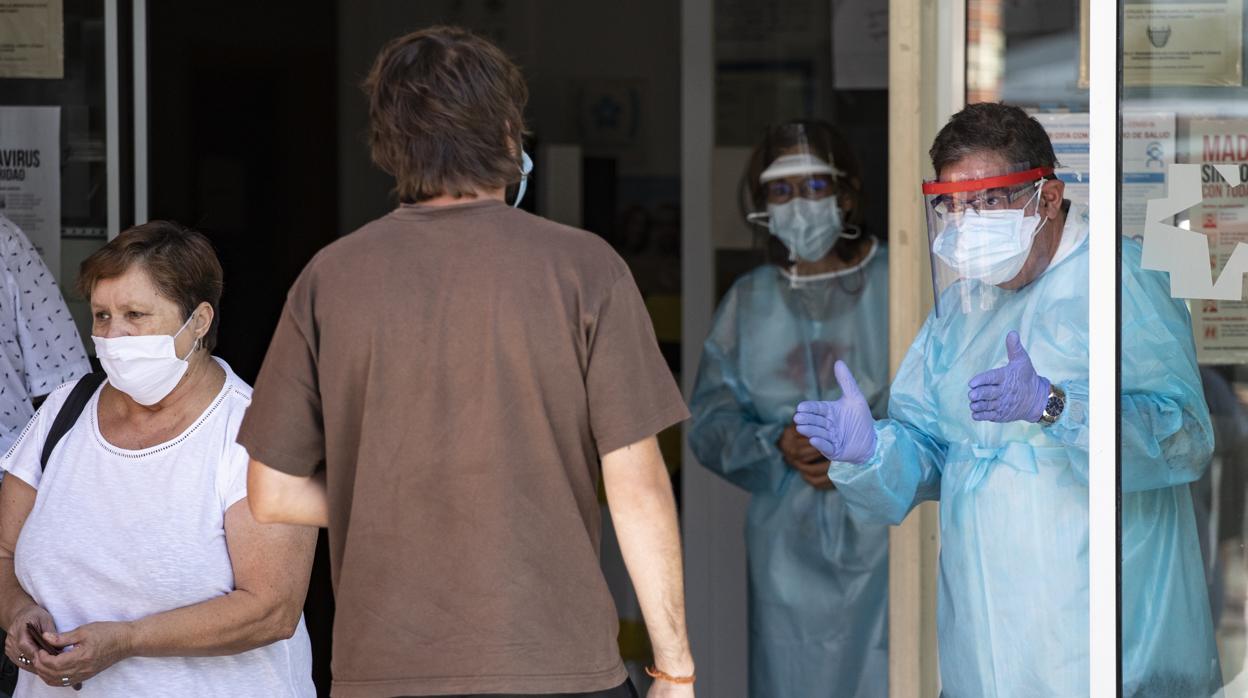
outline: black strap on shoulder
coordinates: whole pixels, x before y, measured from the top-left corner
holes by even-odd
[[[93,395],[106,378],[106,374],[101,371],[88,374],[78,381],[57,413],[43,446],[41,457],[41,470],[46,469],[47,464],[54,449],[61,439],[75,424]]]

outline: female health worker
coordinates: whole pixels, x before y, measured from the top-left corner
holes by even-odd
[[[772,236],[786,247],[781,263],[768,263],[739,278],[722,301],[704,348],[692,402],[691,446],[700,463],[751,494],[746,530],[750,605],[750,695],[756,698],[776,696],[882,697],[887,695],[887,527],[855,522],[827,474],[828,462],[791,423],[797,404],[809,400],[831,400],[841,396],[832,369],[837,360],[853,366],[875,415],[885,415],[888,384],[887,252],[881,242],[860,232],[861,188],[859,166],[844,138],[826,122],[794,123],[774,127],[753,153],[745,180],[755,210],[748,219],[766,223]]]

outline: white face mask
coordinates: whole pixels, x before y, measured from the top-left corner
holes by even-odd
[[[533,161],[527,152],[522,150],[521,180],[518,187],[517,194],[512,206],[518,208],[523,200],[527,187],[527,183],[533,169]]]
[[[797,197],[783,204],[768,204],[769,230],[790,249],[790,260],[795,261],[799,258],[810,262],[818,261],[828,254],[842,234],[843,226],[840,210],[835,197],[831,196],[815,200]]]
[[[175,340],[194,318],[194,313],[174,335],[148,335],[108,338],[92,336],[97,356],[112,386],[125,393],[141,405],[150,406],[159,402],[170,394],[190,367],[186,359],[200,346],[198,338],[186,357],[180,358],[176,355]]]
[[[990,285],[1002,284],[1016,277],[1022,270],[1030,254],[1033,241],[1046,220],[1039,215],[1038,205],[1036,213],[1030,216],[1024,214],[1031,202],[1022,209],[974,212],[970,210],[964,212],[956,222],[951,222],[934,240],[932,250],[934,255],[965,278],[974,279]],[[1037,188],[1034,202],[1038,202],[1040,192]]]

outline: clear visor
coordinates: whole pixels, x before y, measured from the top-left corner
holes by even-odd
[[[954,178],[925,182],[923,187],[933,282],[937,313],[943,315],[954,312],[970,313],[992,309],[1002,292],[1000,285],[1008,284],[1018,276],[1029,256],[1035,236],[1043,222],[1039,217],[1039,197],[1044,180],[1054,175],[1052,168],[1032,168],[1022,164],[1003,168],[960,173]]]
[[[826,234],[821,241],[819,231],[827,228],[828,219],[841,213],[834,210],[846,174],[831,160],[831,154],[814,147],[805,124],[793,123],[771,128],[746,174],[743,186],[746,203],[746,219],[768,233],[758,237],[759,243],[766,248],[768,261],[782,264],[825,254]]]
[[[749,220],[767,226],[769,208],[787,204],[799,198],[815,201],[835,196],[845,174],[830,160],[830,154],[820,153],[813,148],[805,124],[783,124],[771,128],[760,147],[761,162],[765,165],[760,173],[752,167],[746,176],[751,196]]]

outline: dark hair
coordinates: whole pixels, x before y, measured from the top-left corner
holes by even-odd
[[[790,127],[801,126],[812,154],[832,164],[845,175],[835,179],[835,194],[851,193],[854,200],[854,206],[843,222],[861,228],[863,221],[864,202],[861,165],[844,135],[830,123],[820,120],[794,120],[771,129],[763,140],[754,149],[749,160],[742,185],[747,188],[754,210],[759,211],[766,209],[766,188],[758,181],[764,170],[787,150],[800,144],[792,137],[798,130]],[[842,260],[847,262],[854,259],[863,245],[870,241],[866,235],[856,238],[841,238],[833,249]],[[769,244],[783,244],[769,238]]]
[[[373,163],[396,178],[396,192],[403,202],[417,202],[445,195],[460,197],[482,190],[502,188],[520,180],[520,152],[524,131],[523,115],[529,91],[517,66],[494,44],[462,28],[434,27],[393,39],[380,51],[363,85],[369,101],[369,141]]]
[[[217,256],[209,240],[202,234],[170,221],[154,220],[127,230],[88,257],[81,265],[77,285],[78,293],[89,301],[93,290],[100,281],[121,276],[138,264],[148,273],[160,295],[178,305],[184,320],[202,303],[208,302],[214,311],[212,324],[202,340],[202,346],[210,352],[215,349],[220,319],[219,304],[223,289],[223,271]]]
[[[1057,168],[1058,164],[1049,136],[1042,125],[1034,118],[1018,107],[999,103],[978,103],[969,105],[953,116],[938,134],[929,152],[937,177],[942,170],[974,153],[995,153],[1010,164],[1024,164],[1029,168],[1044,167]]]

